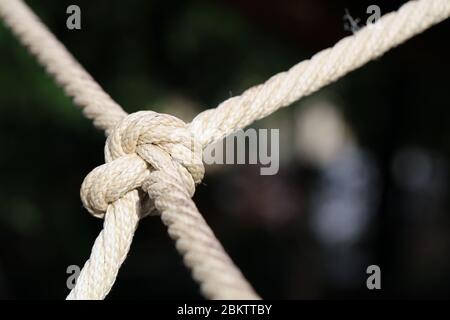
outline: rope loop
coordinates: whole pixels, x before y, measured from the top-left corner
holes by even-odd
[[[108,206],[132,190],[140,189],[148,179],[146,185],[153,184],[154,176],[164,174],[167,178],[180,184],[185,191],[192,197],[195,191],[195,185],[201,182],[204,175],[204,167],[202,161],[202,146],[184,122],[176,117],[151,111],[140,111],[129,115],[119,122],[108,137],[105,147],[105,164],[96,168],[87,175],[81,187],[81,199],[86,209],[96,217],[103,218]]]

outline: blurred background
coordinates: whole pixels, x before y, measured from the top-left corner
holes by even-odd
[[[258,165],[208,165],[206,177],[193,199],[231,256],[263,298],[286,299],[359,298],[448,298],[450,294],[450,193],[449,178],[450,134],[449,57],[450,21],[445,21],[335,83],[255,124],[253,128],[276,128],[280,130],[280,169],[277,175],[261,177]],[[376,3],[383,14],[396,9],[405,1],[258,0],[172,1],[155,0],[149,1],[71,1],[29,0],[28,4],[111,96],[129,112],[148,109],[173,114],[188,122],[197,114],[291,66],[352,33],[344,16],[346,10],[363,25],[367,19],[366,7]],[[63,299],[67,293],[68,265],[83,265],[102,226],[102,221],[91,217],[81,205],[79,189],[84,177],[103,161],[104,134],[95,129],[2,24],[0,35],[0,299]],[[198,288],[189,275],[159,219],[149,216],[140,223],[129,256],[122,267],[109,299],[157,298],[201,298]],[[66,9],[71,3],[81,7],[81,30],[68,30]],[[381,290],[368,290],[366,268],[374,264],[381,268]]]

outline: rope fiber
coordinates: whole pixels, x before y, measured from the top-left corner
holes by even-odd
[[[204,111],[187,124],[175,117],[150,111],[142,111],[128,115],[100,86],[83,68],[22,0],[0,0],[0,16],[25,47],[30,51],[81,109],[86,117],[93,120],[95,126],[105,131],[107,138],[105,149],[105,164],[96,168],[85,178],[80,192],[83,205],[93,215],[104,219],[103,229],[95,241],[91,253],[67,299],[103,299],[112,288],[120,267],[127,255],[139,220],[146,215],[160,215],[185,263],[191,270],[193,278],[199,283],[202,294],[209,299],[260,299],[257,294],[235,265],[203,218],[191,198],[195,191],[195,187],[203,178],[202,150],[208,145],[252,123],[340,78],[349,72],[380,56],[392,48],[450,16],[450,0],[415,0],[407,2],[397,11],[385,15],[377,22],[341,40],[335,45],[294,66],[290,70],[275,75],[263,84],[252,87],[240,95],[224,101],[216,108]]]

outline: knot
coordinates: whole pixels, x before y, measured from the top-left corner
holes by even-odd
[[[195,185],[202,180],[204,173],[204,167],[202,161],[202,146],[194,137],[183,121],[173,116],[149,111],[141,111],[129,115],[117,125],[107,139],[105,147],[105,164],[94,169],[85,179],[81,188],[81,199],[86,209],[96,217],[103,217],[109,204],[119,199],[129,192],[135,190],[139,190],[148,179],[153,180],[162,174],[183,187],[186,192],[192,197],[195,191]]]

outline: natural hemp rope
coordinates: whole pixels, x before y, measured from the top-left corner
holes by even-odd
[[[106,163],[93,170],[85,179],[81,188],[81,198],[87,210],[97,217],[121,216],[123,211],[126,219],[130,212],[138,212],[141,216],[151,212],[160,213],[162,220],[168,228],[169,235],[176,240],[177,249],[183,254],[185,263],[192,269],[194,278],[201,283],[203,295],[212,298],[231,298],[254,299],[258,297],[228,256],[200,214],[191,198],[195,192],[195,187],[203,178],[202,148],[184,122],[175,117],[150,111],[142,111],[131,114],[121,121],[107,138],[105,153]],[[105,240],[109,237],[117,237],[121,228],[112,228],[113,232],[107,236],[99,237],[99,245],[95,244],[91,256],[78,279],[77,283],[92,283],[92,285],[76,286],[68,298],[77,298],[98,297],[109,291],[118,270],[117,266],[122,263],[131,242],[130,232],[122,233],[126,240],[121,241]],[[126,247],[103,249],[102,253],[96,254],[106,243],[117,244],[126,244]],[[148,203],[140,208],[139,189],[150,196],[146,198],[141,196]],[[100,286],[93,282],[101,278],[104,285],[96,292]],[[136,226],[139,217],[135,215],[135,220],[127,225]],[[110,262],[110,268],[104,268],[105,262]],[[98,277],[98,273],[104,273],[103,277]],[[110,229],[106,225],[103,232]],[[124,253],[119,258],[116,253]],[[105,254],[114,255],[110,259]],[[105,226],[110,220],[106,219]]]
[[[335,46],[324,50],[284,72],[277,74],[263,84],[250,88],[241,95],[222,102],[217,108],[203,111],[189,125],[175,117],[150,111],[143,111],[128,115],[94,80],[26,5],[22,0],[0,0],[0,16],[5,23],[46,69],[95,125],[106,132],[105,163],[92,171],[85,179],[81,188],[81,199],[87,210],[95,216],[104,218],[103,229],[95,241],[90,257],[84,266],[68,299],[103,299],[111,289],[119,269],[129,250],[139,219],[148,214],[159,214],[178,250],[182,255],[185,263],[192,271],[193,278],[200,284],[201,291],[205,297],[215,299],[258,299],[259,297],[229,257],[199,212],[191,198],[196,186],[203,179],[202,149],[208,145],[241,128],[325,86],[426,29],[450,16],[450,0],[423,0],[409,1],[397,11],[387,14],[372,26],[365,27],[353,35],[340,40]]]

